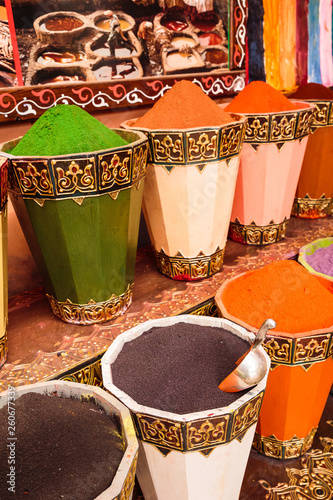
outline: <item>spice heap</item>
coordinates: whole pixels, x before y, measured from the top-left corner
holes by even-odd
[[[301,86],[293,93],[288,97],[294,99],[315,100],[333,100],[333,91],[327,87],[321,84],[311,82]]]
[[[288,260],[280,260],[272,263],[258,270],[248,272],[229,282],[226,287],[222,297],[223,304],[229,314],[254,327],[259,328],[265,319],[272,318],[277,322],[276,330],[280,332],[293,333],[305,332],[332,327],[333,323],[333,296],[316,278],[297,262]]]
[[[182,80],[178,82],[162,97],[142,116],[135,123],[135,128],[160,129],[182,129],[195,128],[209,126],[220,126],[236,120],[231,115],[227,113],[220,107],[208,96],[204,93],[198,85],[186,80]]]
[[[68,105],[62,104],[48,109],[33,125],[14,148],[9,152],[14,155],[19,156],[52,156],[96,151],[118,147],[128,144],[124,139],[81,108],[75,105]]]
[[[248,350],[249,346],[247,341],[221,328],[179,322],[173,325],[152,328],[129,342],[125,343],[121,351],[112,365],[112,376],[114,384],[140,404],[146,406],[180,414],[185,414],[228,406],[248,391],[226,393],[217,388],[221,381],[234,369],[236,360]]]
[[[296,110],[300,108],[298,104],[294,104],[284,95],[265,82],[261,81],[253,81],[244,87],[244,89],[224,108],[226,112],[242,113],[260,113],[279,112]]]
[[[92,402],[85,402],[72,398],[57,397],[32,392],[23,395],[15,400],[16,429],[14,439],[8,441],[8,408],[4,405],[0,410],[0,455],[4,464],[10,450],[8,446],[12,443],[17,443],[15,450],[15,461],[16,475],[14,485],[15,493],[8,492],[9,468],[0,467],[0,499],[19,498],[28,498],[35,500],[50,500],[66,498],[94,499],[110,486],[124,454],[124,445],[120,422],[117,415],[108,415]]]
[[[312,267],[314,271],[333,277],[333,244],[326,247],[317,248],[312,255],[305,255],[305,259],[308,264]]]

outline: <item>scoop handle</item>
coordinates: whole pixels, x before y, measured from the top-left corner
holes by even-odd
[[[258,331],[255,339],[252,345],[252,349],[250,350],[254,350],[260,346],[262,342],[266,339],[266,335],[269,330],[274,328],[276,327],[276,323],[273,319],[269,318],[269,319],[265,320],[263,324],[261,326]]]
[[[275,328],[276,324],[275,320],[269,318],[269,319],[265,320],[264,322],[259,329],[255,338],[249,349],[236,361],[236,365],[239,366],[239,365],[249,353],[257,349],[266,338],[267,331],[273,328]]]

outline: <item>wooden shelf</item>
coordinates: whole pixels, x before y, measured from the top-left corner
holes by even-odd
[[[156,268],[152,246],[138,248],[134,284],[133,303],[123,316],[104,324],[85,326],[67,324],[53,315],[42,287],[24,292],[9,299],[8,345],[9,349],[8,360],[0,371],[0,390],[5,390],[8,384],[17,385],[33,383],[54,378],[65,378],[86,383],[101,384],[100,358],[115,338],[122,332],[142,322],[155,318],[187,313],[214,315],[214,296],[223,281],[248,270],[258,268],[278,259],[295,258],[301,246],[318,238],[333,236],[333,218],[306,220],[291,218],[288,224],[286,238],[275,244],[260,247],[245,245],[228,240],[226,247],[223,270],[210,278],[195,282],[174,281],[160,274]]]

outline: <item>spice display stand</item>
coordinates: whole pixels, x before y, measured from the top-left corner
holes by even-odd
[[[10,297],[9,302],[8,343],[8,360],[0,372],[0,391],[5,390],[9,384],[16,386],[54,379],[69,380],[98,386],[102,385],[100,359],[117,335],[133,326],[150,319],[187,313],[213,316],[217,314],[214,296],[223,281],[251,269],[259,268],[277,259],[296,259],[299,250],[303,245],[316,239],[333,235],[333,217],[311,220],[291,218],[286,233],[286,238],[274,244],[261,247],[245,245],[227,240],[223,270],[208,279],[194,282],[173,281],[157,271],[152,246],[140,247],[137,253],[134,282],[133,303],[124,315],[104,324],[83,326],[67,324],[54,316],[41,286]],[[333,427],[326,422],[333,419],[333,394],[330,394],[317,436],[312,449],[322,450],[323,456],[311,456],[311,451],[305,457],[305,463],[300,460],[276,460],[261,456],[252,449],[239,500],[247,500],[253,498],[265,500],[265,495],[280,482],[286,482],[286,487],[281,486],[279,491],[286,492],[286,488],[302,490],[299,480],[307,467],[313,468],[321,457],[326,468],[322,488],[332,488],[332,451]],[[132,500],[144,500],[137,486]],[[315,481],[317,472],[312,472],[311,480]],[[285,469],[294,468],[292,474]],[[324,437],[323,444],[318,440]]]

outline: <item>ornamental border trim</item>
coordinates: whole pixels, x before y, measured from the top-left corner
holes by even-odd
[[[128,285],[126,291],[122,294],[118,296],[112,295],[109,300],[97,303],[93,300],[91,300],[86,304],[74,304],[68,299],[64,302],[57,301],[53,296],[46,294],[54,314],[67,323],[75,324],[88,325],[107,322],[124,313],[132,303],[132,298],[134,285],[133,283]]]
[[[200,252],[197,257],[184,257],[179,250],[175,256],[168,256],[162,248],[159,252],[155,250],[155,257],[158,270],[163,274],[173,279],[177,279],[177,277],[186,275],[189,279],[193,280],[207,278],[217,273],[222,269],[225,250],[225,246],[222,250],[218,247],[214,253],[208,256]]]
[[[241,224],[237,218],[236,218],[234,222],[230,222],[229,228],[228,237],[235,241],[245,244],[254,245],[265,245],[277,242],[284,238],[285,238],[288,220],[286,217],[281,223],[276,223],[272,220],[269,225],[261,226],[257,225],[254,221],[249,225]]]
[[[36,200],[38,204],[43,205],[43,200],[51,200],[74,199],[99,196],[107,194],[116,199],[114,195],[125,189],[129,189],[133,186],[139,186],[146,173],[148,154],[148,141],[144,142],[141,140],[139,144],[116,149],[95,152],[91,153],[43,158],[39,157],[32,158],[26,157],[8,158],[9,166],[9,189],[12,193],[21,195],[23,199],[29,199]]]
[[[217,446],[226,444],[237,438],[240,442],[249,428],[257,422],[264,394],[264,390],[232,412],[221,415],[208,416],[188,422],[184,422],[166,418],[161,418],[147,414],[131,412],[134,421],[137,436],[141,441],[149,443],[156,447],[165,456],[173,450],[184,452],[198,451],[207,457]]]
[[[254,144],[255,147],[261,144],[275,143],[281,147],[286,142],[300,140],[309,135],[313,119],[315,107],[298,111],[275,114],[245,114],[248,120],[245,134],[244,143]]]
[[[333,355],[333,332],[297,338],[292,338],[272,336],[268,335],[266,341],[262,344],[271,361],[271,370],[278,366],[300,366],[306,371],[310,369],[313,364],[324,361]]]

